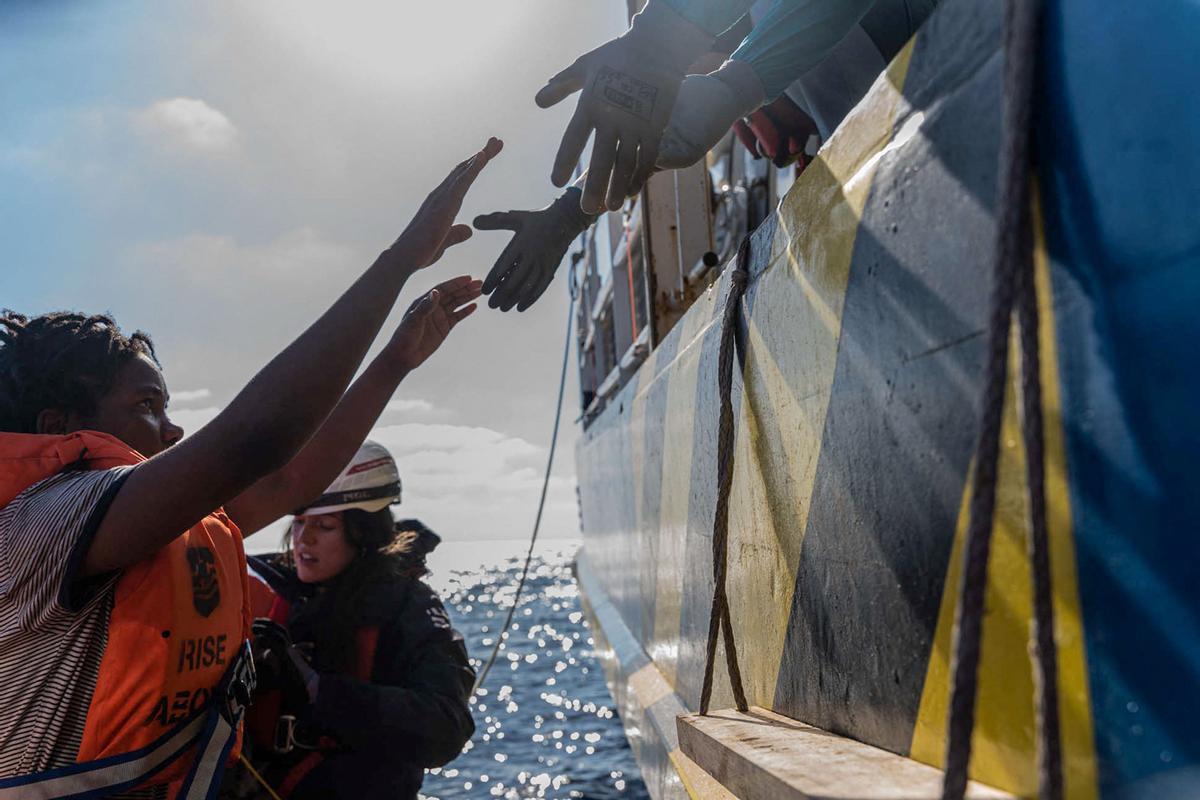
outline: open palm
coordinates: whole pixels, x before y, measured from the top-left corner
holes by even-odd
[[[467,276],[461,276],[442,282],[411,304],[387,347],[407,370],[415,369],[439,348],[456,325],[477,309],[473,301],[481,295],[482,282]]]
[[[491,159],[504,147],[500,140],[492,137],[484,147],[470,158],[457,165],[427,197],[408,226],[393,246],[393,250],[403,254],[405,261],[416,269],[424,268],[436,262],[447,248],[470,238],[472,231],[469,225],[454,224],[454,220],[461,208],[465,196],[476,178]]]

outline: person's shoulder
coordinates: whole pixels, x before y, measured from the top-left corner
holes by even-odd
[[[43,478],[33,483],[19,492],[5,508],[16,506],[26,506],[32,503],[40,504],[50,502],[84,499],[98,488],[103,489],[119,482],[129,471],[131,467],[115,467],[110,469],[94,470],[66,469]]]
[[[81,594],[75,590],[75,577],[97,528],[128,470],[124,468],[94,471],[66,470],[31,484],[0,510],[0,593],[7,593],[19,586],[24,587],[29,620],[47,609],[74,612],[86,605],[86,600],[100,595],[98,589],[111,584],[111,574]]]
[[[398,577],[392,584],[392,592],[397,602],[392,607],[398,611],[398,621],[407,627],[421,627],[433,630],[451,630],[450,620],[440,596],[429,586],[418,578],[410,577]]]
[[[41,535],[61,535],[63,530],[83,526],[89,517],[102,512],[115,494],[128,471],[128,466],[104,470],[65,470],[40,480],[25,488],[0,510],[0,534],[20,534],[23,539]]]

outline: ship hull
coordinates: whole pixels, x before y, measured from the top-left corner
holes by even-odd
[[[936,768],[944,759],[949,667],[985,355],[1002,85],[1001,10],[982,0],[953,0],[938,10],[823,148],[751,242],[733,391],[736,436],[729,530],[729,598],[744,683],[751,704]],[[1144,346],[1187,352],[1180,342],[1152,341],[1167,316],[1172,335],[1200,342],[1200,328],[1185,310],[1200,301],[1200,251],[1180,209],[1089,241],[1087,228],[1109,211],[1113,198],[1101,196],[1104,165],[1084,130],[1070,126],[1074,53],[1091,45],[1066,35],[1064,19],[1086,7],[1051,3],[1046,61],[1062,74],[1045,76],[1044,92],[1068,94],[1042,117],[1038,151],[1046,154],[1034,198],[1048,500],[1064,765],[1068,797],[1123,796],[1200,766],[1196,684],[1198,603],[1186,577],[1198,562],[1196,499],[1183,476],[1200,474],[1200,441],[1193,418],[1166,425],[1157,413],[1200,406],[1200,379],[1171,373],[1148,395]],[[584,535],[580,584],[593,603],[609,680],[655,797],[686,796],[691,766],[667,718],[698,708],[712,593],[712,534],[717,472],[717,348],[730,271],[686,313],[581,438],[576,454]],[[989,569],[972,778],[1019,796],[1036,794],[1034,682],[1027,649],[1032,613],[1021,419],[1011,384],[1003,422],[995,537]],[[722,651],[718,652],[713,707],[733,705]],[[1194,178],[1197,158],[1179,145],[1159,153]],[[1106,248],[1121,248],[1123,270],[1106,269]],[[1122,297],[1136,297],[1139,313],[1112,310]],[[1197,201],[1181,198],[1200,220]]]

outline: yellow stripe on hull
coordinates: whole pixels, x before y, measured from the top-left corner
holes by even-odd
[[[1036,794],[1037,781],[1034,679],[1030,656],[1032,629],[1032,577],[1027,545],[1029,515],[1025,479],[1026,461],[1017,396],[1019,373],[1017,326],[1014,320],[1010,350],[1010,378],[1005,397],[992,551],[989,563],[975,732],[972,744],[971,775],[979,780],[1028,797]],[[1037,243],[1035,266],[1040,318],[1040,340],[1046,451],[1046,493],[1059,673],[1060,711],[1062,720],[1066,796],[1072,800],[1091,800],[1098,795],[1081,618],[1066,473],[1053,306],[1040,209],[1035,202],[1034,214]],[[962,498],[954,545],[943,591],[936,635],[910,751],[911,757],[939,767],[944,764],[953,629],[961,578],[962,553],[969,517],[970,479]]]

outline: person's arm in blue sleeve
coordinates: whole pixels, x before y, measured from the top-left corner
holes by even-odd
[[[670,7],[678,14],[715,37],[726,31],[754,6],[754,0],[650,0],[650,4],[660,2]]]
[[[751,32],[730,57],[730,61],[748,65],[758,78],[766,101],[774,100],[795,80],[822,61],[874,4],[876,0],[778,0],[761,20],[757,21]]]

